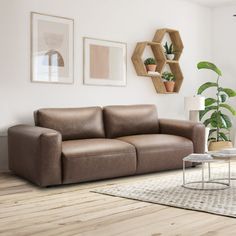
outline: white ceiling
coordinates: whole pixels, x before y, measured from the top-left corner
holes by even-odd
[[[190,1],[201,4],[202,5],[204,5],[210,7],[217,7],[231,5],[235,4],[236,6],[236,0],[188,0]]]

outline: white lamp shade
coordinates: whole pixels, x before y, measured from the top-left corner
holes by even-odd
[[[204,110],[205,108],[205,97],[197,95],[198,96],[186,97],[184,99],[184,103],[185,111],[195,111]]]

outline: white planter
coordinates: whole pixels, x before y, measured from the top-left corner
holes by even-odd
[[[166,55],[168,60],[173,60],[175,56],[175,54],[168,54]]]

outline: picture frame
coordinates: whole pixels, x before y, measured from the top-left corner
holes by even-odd
[[[85,37],[84,40],[84,84],[87,85],[113,86],[126,86],[127,78],[127,47],[126,43],[106,40],[101,39],[89,38]]]
[[[50,15],[35,12],[31,12],[31,82],[47,83],[51,83],[74,84],[74,20],[69,18]]]

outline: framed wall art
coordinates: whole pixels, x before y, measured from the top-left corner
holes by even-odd
[[[34,82],[57,83],[73,83],[74,59],[74,24],[73,19],[42,14],[32,12],[31,15],[31,80]]]
[[[89,85],[96,85],[119,86],[126,86],[126,44],[124,43],[104,40],[89,38],[84,38],[84,84]]]

